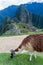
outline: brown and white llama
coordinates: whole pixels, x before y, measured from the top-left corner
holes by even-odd
[[[39,52],[43,52],[43,34],[33,34],[35,35],[30,35],[25,38],[24,39],[20,45],[17,49],[13,50],[13,52],[16,52],[21,51],[25,49],[25,50],[30,51],[30,62],[32,59],[33,54],[36,59],[36,51]]]

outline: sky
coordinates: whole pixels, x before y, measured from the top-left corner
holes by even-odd
[[[9,6],[14,5],[18,5],[30,2],[43,2],[43,0],[0,0],[0,10],[1,10]]]

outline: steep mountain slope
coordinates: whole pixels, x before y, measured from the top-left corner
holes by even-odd
[[[4,19],[6,16],[10,18],[13,18],[18,7],[19,6],[13,5],[11,6],[10,6],[0,11],[0,26],[2,24]],[[1,17],[2,17],[2,18],[1,19]]]
[[[29,25],[27,26],[34,26],[38,28],[43,28],[43,16],[41,16],[34,14],[33,13],[28,11],[24,6],[25,5],[20,5],[20,6],[16,12],[14,19],[15,21],[19,23],[22,22],[20,23],[25,23]],[[16,19],[17,20],[15,20],[15,19]]]
[[[1,32],[1,34],[5,33],[6,34],[12,34],[17,33],[15,34],[25,33],[29,31],[35,31],[36,29],[37,28],[33,26],[32,19],[32,13],[28,12],[29,11],[25,8],[23,7],[25,6],[21,5],[20,6],[17,10],[15,15],[13,19],[12,17],[12,20],[7,17],[6,16],[2,25]],[[6,33],[6,31],[7,31],[7,32]]]
[[[23,23],[28,23],[30,19],[32,16],[28,16],[32,13],[28,12],[28,10],[22,5],[21,4],[16,12],[14,19],[15,18],[20,21],[17,22],[21,21],[19,22]],[[30,20],[30,22],[31,22],[31,21]]]
[[[18,7],[19,6],[13,5],[11,6],[10,6],[0,11],[0,15],[4,16],[2,17],[8,16],[10,18],[14,17],[14,15]]]
[[[40,29],[43,29],[43,16],[35,15],[37,14],[32,14],[32,20],[33,26],[34,26]]]
[[[43,1],[42,3],[32,2],[34,3],[30,3],[24,4],[25,8],[29,11],[35,14],[43,16]]]

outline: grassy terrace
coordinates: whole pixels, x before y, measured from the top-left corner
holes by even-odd
[[[19,34],[5,34],[1,35],[2,37],[5,36],[13,36],[24,35],[35,34],[43,34],[43,31],[39,31],[35,32],[30,32]]]
[[[0,65],[43,65],[43,53],[39,54],[36,54],[40,56],[37,56],[36,61],[33,56],[33,58],[32,62],[29,61],[29,57],[28,53],[24,54],[20,54],[16,55],[13,59],[10,59],[10,54],[6,53],[1,53],[0,56]]]

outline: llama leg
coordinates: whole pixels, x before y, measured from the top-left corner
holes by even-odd
[[[34,54],[35,60],[36,58],[36,52],[35,50]]]
[[[30,53],[30,61],[32,61],[32,57],[33,53]]]

